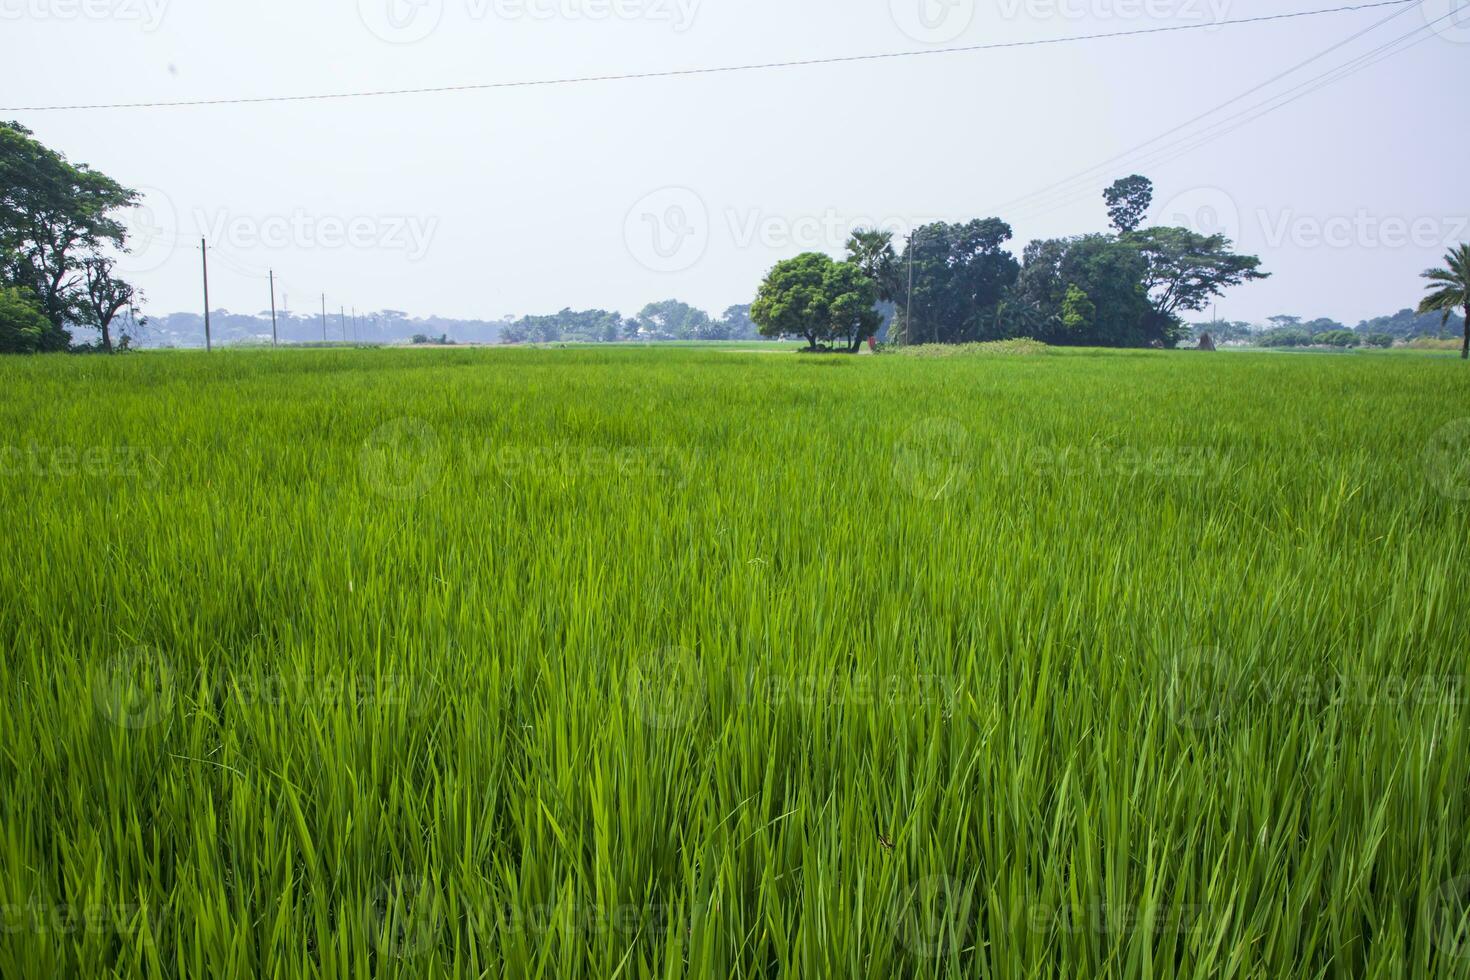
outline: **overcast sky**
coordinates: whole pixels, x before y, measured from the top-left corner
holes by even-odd
[[[839,254],[850,227],[998,216],[1013,224],[1017,255],[1027,240],[1105,229],[1101,189],[1115,177],[1142,171],[1157,183],[1156,221],[1228,231],[1243,249],[1261,255],[1273,278],[1232,291],[1218,306],[1221,318],[1259,320],[1276,312],[1356,320],[1411,305],[1422,291],[1417,276],[1455,241],[1470,240],[1465,94],[1470,75],[1470,17],[1451,0],[1258,24],[1044,46],[705,76],[291,104],[57,112],[5,111],[50,145],[147,193],[127,266],[156,314],[200,307],[198,237],[211,240],[211,306],[252,313],[269,307],[265,271],[273,267],[292,311],[347,306],[480,318],[595,306],[633,313],[648,301],[675,296],[715,312],[749,299],[773,262],[810,249]],[[1347,0],[371,0],[211,2],[175,0],[0,0],[4,106],[294,95],[660,71],[1043,39],[1243,18],[1334,6]],[[1250,107],[1420,28],[1412,46],[1260,117]],[[1109,162],[1397,13],[1397,18],[1140,153]]]

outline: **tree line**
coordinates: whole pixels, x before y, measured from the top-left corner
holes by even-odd
[[[1201,310],[1228,288],[1267,277],[1258,257],[1235,253],[1229,239],[1176,227],[1144,227],[1144,218],[1152,205],[1153,183],[1138,174],[1117,181],[1103,193],[1113,231],[1030,242],[1019,260],[1005,247],[1014,235],[1011,226],[996,216],[959,223],[933,223],[916,228],[898,252],[891,232],[860,228],[849,238],[845,261],[810,252],[776,264],[762,285],[751,314],[764,335],[804,337],[811,349],[855,350],[876,329],[875,305],[885,300],[897,308],[888,339],[900,344],[959,343],[1027,337],[1055,344],[1126,347],[1173,347],[1189,332],[1183,314]]]
[[[1230,288],[1267,277],[1257,256],[1236,253],[1229,239],[1177,227],[1145,226],[1154,186],[1140,174],[1119,179],[1104,192],[1111,230],[1029,242],[1018,259],[1008,248],[1012,226],[995,216],[958,223],[935,222],[915,229],[898,251],[891,232],[858,228],[847,241],[845,260],[812,251],[778,263],[768,274],[751,305],[730,306],[718,318],[674,299],[648,304],[633,318],[598,308],[490,322],[431,319],[415,335],[486,334],[468,339],[500,342],[738,340],[760,337],[802,337],[810,348],[855,351],[887,323],[887,340],[898,344],[957,343],[1027,337],[1062,346],[1170,347],[1205,330],[1184,320]],[[127,232],[119,216],[139,203],[139,193],[84,165],[73,165],[18,123],[0,123],[0,353],[126,349],[146,331],[141,292],[116,274],[116,256],[128,251]],[[1365,322],[1352,331],[1334,321],[1301,322],[1283,315],[1265,332],[1234,324],[1211,326],[1266,346],[1383,346],[1397,339],[1443,332],[1456,320],[1463,335],[1462,355],[1470,359],[1470,245],[1460,245],[1445,257],[1445,267],[1424,272],[1429,292],[1416,309]],[[385,341],[411,322],[399,311],[381,311],[368,327],[365,317],[356,318],[350,333],[327,320],[324,340]],[[225,314],[226,326],[246,339],[260,339],[252,318]],[[97,343],[73,343],[74,329],[96,331]],[[314,324],[315,317],[285,317],[287,329]],[[177,338],[174,327],[195,314],[169,316],[166,333]]]

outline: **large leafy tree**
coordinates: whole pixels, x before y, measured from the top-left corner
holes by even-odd
[[[49,327],[40,347],[47,350],[65,350],[70,343],[68,324],[86,321],[81,301],[86,280],[85,260],[107,248],[126,249],[126,233],[116,213],[137,203],[138,193],[84,165],[74,165],[33,138],[31,131],[16,123],[0,123],[0,254],[5,258],[0,273],[0,285],[23,287],[33,293]]]
[[[1445,257],[1446,268],[1426,270],[1421,277],[1429,281],[1426,288],[1431,291],[1420,303],[1417,310],[1418,314],[1440,313],[1442,325],[1448,322],[1451,314],[1458,308],[1463,309],[1465,315],[1464,338],[1462,344],[1462,359],[1470,359],[1470,244],[1462,244],[1448,251]]]
[[[875,333],[882,320],[875,308],[878,298],[876,285],[853,263],[835,261],[825,254],[810,252],[779,263],[768,274],[749,313],[764,337],[798,336],[807,340],[810,349],[816,350],[823,341],[840,340],[849,351],[856,351],[864,339]]]
[[[1257,257],[1233,252],[1231,240],[1222,235],[1203,235],[1182,227],[1152,227],[1128,233],[1123,240],[1134,246],[1148,263],[1146,286],[1158,319],[1164,324],[1178,324],[1180,312],[1204,310],[1212,297],[1222,295],[1225,289],[1250,281],[1268,278],[1269,274],[1259,271],[1261,260]]]
[[[911,310],[906,288],[895,296],[902,310],[901,335],[906,343],[954,343],[992,339],[1003,335],[997,308],[1019,272],[1019,262],[1003,247],[1012,236],[1012,227],[998,218],[986,218],[961,224],[936,223],[920,227],[910,238],[899,263],[904,267],[912,260],[914,284]]]

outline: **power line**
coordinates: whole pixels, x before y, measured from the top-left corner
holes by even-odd
[[[1260,91],[1349,44],[1407,12],[1411,8],[1404,6],[1379,21],[1256,85],[1144,142],[1104,160],[1095,165],[1033,192],[1006,201],[988,210],[997,213],[1005,212],[1017,206],[1026,206],[1035,199],[1044,197],[1080,181],[1087,182],[1095,175],[1161,141]],[[1091,184],[1087,188],[1091,193]]]
[[[1177,25],[1056,38],[982,44],[953,47],[689,69],[427,87],[284,96],[240,97],[215,99],[122,103],[27,106],[0,108],[0,112],[44,112],[172,108],[287,103],[468,92],[685,77],[857,63],[1035,47],[1256,24],[1405,5],[1422,0],[1378,0],[1374,2],[1205,23]]]
[[[1432,37],[1433,24],[1455,14],[1451,13],[1415,29],[1329,70],[1306,80],[1192,133],[1158,147],[1134,159],[1132,166],[1149,167],[1160,166],[1233,132],[1326,86],[1342,80],[1386,59],[1402,52]],[[1020,209],[1023,216],[1034,217],[1054,211],[1078,199],[1079,194],[1091,193],[1091,188],[1079,188],[1047,201],[1040,201]],[[1417,34],[1423,33],[1422,37],[1409,41]]]

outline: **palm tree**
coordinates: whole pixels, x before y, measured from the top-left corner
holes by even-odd
[[[1421,276],[1431,282],[1426,288],[1434,291],[1420,302],[1417,313],[1422,314],[1436,312],[1442,312],[1442,325],[1447,322],[1451,313],[1458,308],[1463,308],[1465,313],[1464,340],[1462,347],[1462,359],[1470,359],[1470,244],[1462,244],[1448,251],[1445,258],[1448,268],[1427,270]]]
[[[880,300],[892,301],[896,285],[896,257],[892,244],[893,233],[875,228],[860,228],[853,231],[847,243],[849,260],[855,263],[878,286]]]

